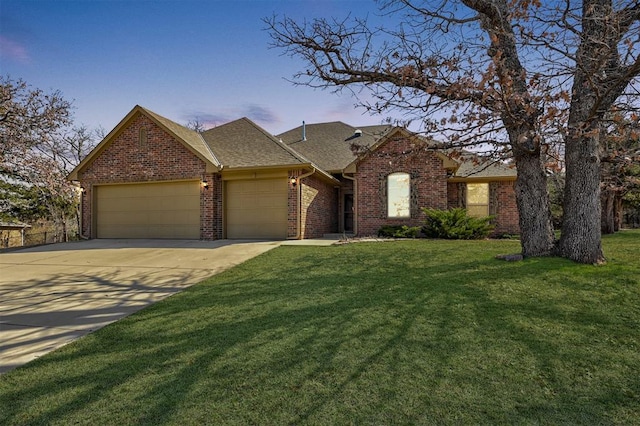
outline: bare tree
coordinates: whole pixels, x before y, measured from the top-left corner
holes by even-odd
[[[8,76],[1,76],[0,81],[0,136],[2,143],[0,147],[0,155],[10,155],[13,151],[23,148],[30,148],[52,138],[58,130],[71,123],[71,104],[63,98],[59,90],[48,94],[39,89],[32,89],[22,80],[15,81]]]
[[[617,9],[612,0],[583,0],[581,9],[569,10],[570,2],[564,12],[562,30],[577,34],[578,43],[572,77],[571,99],[565,137],[566,165],[566,178],[562,235],[559,244],[559,253],[563,256],[585,263],[598,263],[604,261],[601,245],[600,176],[600,156],[602,148],[602,126],[605,116],[610,112],[620,97],[638,95],[637,89],[630,84],[640,75],[640,1],[617,2]]]
[[[349,88],[357,94],[364,88],[374,101],[361,100],[360,105],[372,112],[401,111],[409,121],[419,119],[425,131],[439,133],[458,145],[479,144],[493,147],[495,153],[512,156],[518,171],[516,195],[520,217],[522,250],[525,256],[544,256],[554,252],[554,240],[545,170],[546,134],[560,134],[567,138],[567,167],[569,180],[576,176],[575,167],[591,157],[579,152],[593,134],[582,124],[587,118],[576,113],[586,105],[585,92],[576,88],[582,72],[585,76],[612,51],[585,47],[592,39],[590,32],[599,30],[584,22],[594,19],[589,7],[576,7],[571,0],[552,2],[495,0],[426,1],[389,0],[379,3],[386,19],[399,18],[392,29],[381,27],[374,28],[362,19],[329,20],[321,19],[300,23],[288,18],[271,17],[265,20],[274,46],[306,61],[308,68],[295,74],[293,83],[325,88]],[[560,254],[580,262],[595,263],[603,260],[599,238],[581,237],[585,229],[576,228],[571,219],[563,233]],[[626,48],[625,63],[637,63],[637,0],[608,13],[621,19],[619,27],[618,47]],[[608,99],[616,100],[639,73],[632,64],[597,82],[611,82]],[[598,205],[566,202],[565,207],[572,216],[580,217],[584,212],[575,212],[576,206],[599,216]],[[597,186],[583,189],[581,193],[599,198]],[[599,174],[590,167],[583,170],[587,175],[594,174],[599,183]],[[586,54],[597,55],[595,63],[585,61]]]
[[[203,132],[207,129],[204,122],[198,117],[195,117],[187,122],[184,126],[199,133]]]
[[[15,81],[8,77],[0,79],[0,136],[1,140],[0,165],[0,177],[5,191],[13,191],[14,195],[26,194],[37,198],[37,202],[45,207],[46,217],[50,220],[61,230],[63,240],[68,238],[68,219],[77,216],[78,193],[75,186],[67,180],[68,173],[82,160],[95,144],[94,134],[84,126],[72,127],[71,105],[58,91],[48,94],[38,89],[33,89],[22,80]]]

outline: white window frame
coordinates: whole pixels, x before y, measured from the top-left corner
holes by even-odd
[[[387,218],[411,218],[411,178],[409,174],[404,172],[397,172],[387,175]]]

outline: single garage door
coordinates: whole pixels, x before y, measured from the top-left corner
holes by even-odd
[[[99,186],[96,193],[97,233],[97,238],[162,238],[185,239],[200,239],[200,189],[199,182],[190,181],[188,182],[176,182],[145,184],[132,184]]]
[[[287,181],[284,177],[280,179],[266,179],[234,180],[226,181],[225,191],[226,213],[225,221],[227,238],[233,239],[238,238],[282,239],[287,238],[287,218],[288,214],[287,203]]]

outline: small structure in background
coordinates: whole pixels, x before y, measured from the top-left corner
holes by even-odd
[[[11,223],[0,222],[0,248],[21,247],[25,245],[25,230],[31,228],[31,225],[26,224],[21,222],[17,222]]]

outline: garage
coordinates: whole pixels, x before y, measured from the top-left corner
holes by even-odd
[[[175,182],[111,185],[96,186],[95,206],[97,214],[96,223],[97,238],[157,238],[180,239],[200,239],[200,186],[199,181],[180,181]]]
[[[230,180],[225,182],[225,214],[226,237],[230,239],[283,239],[287,238],[288,194],[287,181],[284,177],[276,179],[260,179]]]

